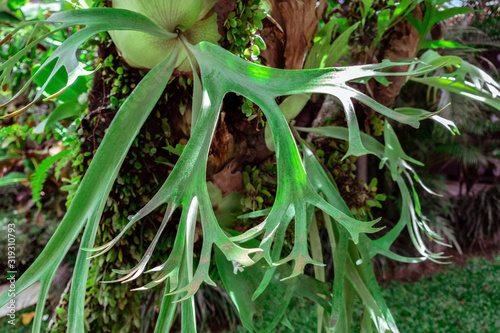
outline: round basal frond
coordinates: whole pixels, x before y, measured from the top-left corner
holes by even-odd
[[[216,43],[220,38],[218,31],[216,14],[204,19],[204,17],[213,6],[216,1],[210,0],[191,0],[187,1],[169,0],[113,0],[113,8],[130,10],[144,15],[150,19],[168,32],[184,36],[192,44],[197,44],[202,41]],[[146,33],[135,31],[109,31],[110,35],[122,56],[130,66],[140,68],[152,68],[163,59],[166,53],[170,52],[175,45],[175,40],[160,38]],[[187,55],[183,49],[176,65],[181,71],[188,71]]]

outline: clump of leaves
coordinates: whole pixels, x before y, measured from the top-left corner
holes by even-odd
[[[257,61],[261,50],[266,50],[266,45],[262,37],[258,34],[258,30],[262,30],[263,28],[262,20],[267,16],[265,12],[262,8],[259,8],[260,0],[237,0],[233,11],[229,13],[227,18],[224,22],[224,25],[227,30],[226,37],[227,40],[230,44],[229,51],[238,54],[244,58],[251,60]]]
[[[450,217],[459,242],[462,246],[472,248],[476,246],[484,247],[484,243],[491,240],[500,232],[500,185],[497,183],[483,189],[476,193],[472,193],[459,197],[450,213]]]

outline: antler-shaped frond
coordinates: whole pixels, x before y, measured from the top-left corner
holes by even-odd
[[[166,39],[170,39],[178,36],[162,29],[152,21],[142,15],[131,11],[107,8],[91,8],[84,10],[75,10],[57,13],[53,14],[48,20],[24,23],[7,35],[0,45],[10,39],[14,33],[30,25],[35,25],[35,32],[41,25],[54,24],[58,26],[34,39],[30,39],[28,44],[15,55],[0,65],[0,81],[3,87],[8,83],[11,72],[21,58],[25,56],[36,45],[57,32],[72,26],[80,25],[85,26],[73,34],[58,47],[40,67],[39,69],[10,100],[0,105],[0,109],[10,104],[26,90],[37,75],[44,68],[54,64],[51,72],[31,102],[22,108],[3,117],[12,117],[24,112],[42,97],[44,91],[54,76],[63,68],[67,75],[67,83],[60,91],[47,98],[54,98],[60,94],[69,86],[74,83],[79,76],[88,75],[94,72],[83,69],[83,65],[79,63],[76,54],[80,45],[93,36],[101,32],[112,30],[136,30]]]

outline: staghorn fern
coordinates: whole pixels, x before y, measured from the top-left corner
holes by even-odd
[[[324,328],[346,333],[350,328],[350,306],[347,300],[359,295],[364,305],[363,329],[398,332],[397,327],[381,294],[370,260],[377,253],[405,262],[416,262],[427,259],[441,262],[443,255],[431,253],[424,244],[422,234],[439,239],[426,225],[412,183],[419,180],[409,163],[419,163],[405,155],[389,122],[385,122],[385,146],[360,132],[354,111],[352,98],[397,121],[417,128],[420,121],[436,115],[420,110],[391,110],[352,88],[346,83],[360,78],[424,74],[459,60],[451,57],[433,60],[431,65],[422,63],[408,73],[391,73],[384,70],[396,65],[417,65],[417,61],[411,61],[360,66],[290,71],[268,68],[247,62],[209,42],[190,43],[183,31],[169,31],[141,14],[123,9],[94,8],[53,14],[47,21],[35,23],[37,29],[50,24],[59,24],[35,39],[16,55],[0,65],[0,80],[6,83],[15,64],[36,44],[59,30],[74,26],[84,26],[64,42],[41,67],[54,64],[51,74],[31,103],[5,117],[21,114],[41,97],[52,76],[63,67],[68,74],[68,86],[80,75],[90,74],[74,58],[79,45],[96,34],[105,31],[132,30],[148,34],[167,44],[163,56],[140,82],[118,111],[91,163],[62,222],[37,260],[16,282],[16,295],[37,281],[42,283],[32,332],[40,331],[44,302],[55,272],[78,235],[83,232],[72,281],[68,312],[68,332],[84,332],[83,308],[91,250],[101,254],[109,250],[132,225],[162,205],[167,205],[166,213],[157,233],[140,262],[130,270],[116,271],[124,276],[115,282],[128,282],[143,273],[162,233],[175,210],[181,207],[182,213],[172,251],[164,263],[152,269],[153,279],[143,290],[165,282],[165,291],[155,332],[167,332],[172,324],[177,303],[181,301],[182,329],[187,332],[195,331],[195,308],[191,298],[203,282],[214,284],[209,275],[213,248],[219,271],[246,328],[256,332],[252,319],[262,303],[278,311],[267,331],[282,321],[291,297],[296,294],[311,298],[324,310]],[[248,217],[267,216],[261,224],[239,235],[221,229],[213,211],[206,186],[206,163],[224,95],[230,92],[243,95],[261,108],[268,122],[277,156],[278,184],[276,199],[272,208],[248,215]],[[350,141],[347,155],[375,154],[389,170],[399,186],[403,200],[401,218],[392,231],[373,241],[365,235],[381,229],[373,226],[380,220],[364,222],[355,219],[311,149],[302,140],[298,146],[287,121],[275,101],[279,95],[322,93],[334,95],[341,101],[346,113],[348,128],[302,129]],[[192,69],[194,78],[192,134],[169,177],[153,198],[131,218],[129,223],[113,241],[101,247],[92,249],[99,221],[109,192],[134,138],[163,92],[175,68],[187,65]],[[325,222],[334,256],[333,294],[324,285],[301,274],[306,264],[321,266],[316,251],[309,253],[308,237],[312,222],[316,216]],[[389,251],[392,242],[406,226],[420,254],[421,258],[406,258]],[[203,229],[203,242],[198,264],[194,262],[193,236],[198,215]],[[280,258],[287,229],[293,219],[295,227],[295,237],[292,251],[286,258]],[[247,267],[237,275],[233,273],[232,264]],[[0,305],[6,304],[12,297],[4,293],[0,298]],[[270,266],[266,269],[253,264],[262,259]],[[27,89],[29,82],[8,102],[5,106]],[[190,18],[185,31],[199,19],[198,12],[194,21]],[[274,295],[275,290],[281,290],[281,298]],[[451,128],[452,124],[441,119],[442,123]],[[23,23],[12,34],[28,25]]]

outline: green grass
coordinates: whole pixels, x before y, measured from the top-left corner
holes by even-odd
[[[431,333],[476,332],[500,332],[500,256],[495,256],[492,262],[482,258],[473,258],[468,260],[465,267],[449,266],[445,271],[410,284],[393,282],[386,286],[383,293],[401,332]]]

